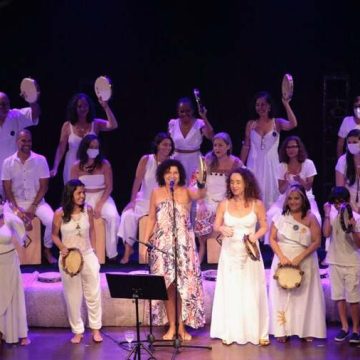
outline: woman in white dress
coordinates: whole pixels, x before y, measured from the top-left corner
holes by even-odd
[[[25,237],[25,229],[22,221],[10,212],[3,213],[3,204],[1,200],[0,205],[0,297],[0,345],[2,340],[8,343],[18,343],[21,345],[27,345],[31,343],[28,337],[28,330],[26,314],[25,298],[18,256],[11,238],[15,237],[18,242],[22,244]]]
[[[289,336],[295,335],[306,340],[311,341],[313,337],[318,338],[326,338],[325,305],[323,292],[319,273],[318,260],[316,251],[321,242],[321,231],[320,226],[315,216],[310,210],[310,204],[303,186],[296,184],[291,186],[287,193],[282,214],[274,219],[271,228],[270,244],[275,254],[272,265],[269,288],[270,316],[270,334],[274,335],[279,342],[286,342]],[[299,266],[304,274],[300,287],[289,290],[281,288],[273,276],[279,264],[286,265]]]
[[[289,120],[274,117],[274,106],[269,93],[264,91],[256,94],[254,100],[252,119],[247,122],[245,132],[245,138],[242,146],[240,158],[243,162],[254,174],[259,184],[262,194],[262,199],[267,210],[279,196],[277,178],[277,173],[279,164],[278,149],[281,130],[287,131],[297,127],[297,120],[290,106],[290,100],[282,99],[283,104]]]
[[[175,144],[175,150],[173,158],[180,161],[183,165],[185,169],[187,181],[188,185],[193,174],[197,169],[199,157],[201,154],[200,149],[204,135],[207,139],[211,140],[213,135],[213,129],[207,118],[207,110],[204,108],[200,108],[199,113],[202,119],[196,119],[194,116],[194,109],[191,100],[187,97],[179,99],[177,105],[178,119],[171,119],[168,124],[168,131]]]
[[[71,179],[64,187],[62,198],[62,207],[57,210],[54,215],[52,235],[53,242],[60,249],[59,265],[62,281],[69,322],[73,333],[74,334],[70,341],[74,344],[80,343],[83,339],[85,328],[81,313],[83,298],[85,298],[89,326],[92,332],[92,339],[96,344],[103,341],[100,331],[102,324],[101,291],[100,280],[100,265],[94,251],[95,245],[95,235],[93,217],[93,209],[85,203],[85,186],[79,179]],[[62,259],[68,254],[70,248],[77,248],[81,253],[83,260],[83,265],[80,272],[76,276],[71,276],[64,271],[62,263]]]
[[[205,156],[205,160],[207,168],[206,187],[207,190],[205,199],[199,200],[197,201],[196,210],[196,214],[194,232],[199,241],[199,257],[200,263],[202,262],[206,251],[206,241],[213,231],[213,225],[218,204],[226,197],[227,186],[226,185],[226,180],[229,173],[234,169],[243,166],[243,164],[239,158],[231,154],[232,150],[232,142],[229,134],[223,132],[215,134],[212,140],[214,149]]]
[[[148,214],[151,194],[152,190],[158,186],[156,179],[156,172],[159,165],[173,154],[174,148],[174,144],[169,134],[160,131],[155,137],[152,144],[153,149],[153,153],[144,155],[140,160],[137,167],[135,177],[132,188],[131,199],[122,212],[120,224],[118,231],[118,235],[124,242],[125,251],[120,263],[125,264],[129,262],[129,259],[133,252],[134,239],[137,235],[139,219]]]
[[[107,102],[99,99],[99,102],[106,114],[108,120],[95,118],[95,112],[94,105],[90,97],[83,93],[78,93],[73,96],[70,101],[67,108],[67,121],[65,121],[62,127],[59,143],[56,152],[53,168],[50,173],[52,177],[56,176],[58,168],[68,146],[68,150],[65,157],[63,173],[64,184],[71,179],[70,174],[71,168],[75,162],[79,145],[83,137],[88,134],[93,134],[98,135],[100,131],[108,131],[115,130],[118,126],[116,118]]]
[[[265,207],[260,199],[260,192],[255,177],[248,169],[238,168],[231,172],[228,181],[228,198],[219,204],[214,225],[214,230],[219,231],[223,236],[222,245],[219,262],[212,314],[212,318],[210,334],[211,338],[221,338],[224,344],[229,345],[234,342],[241,344],[250,343],[264,345],[269,345],[269,337],[268,332],[269,320],[265,273],[263,262],[261,256],[259,261],[252,260],[247,252],[243,238],[247,234],[254,247],[258,247],[258,240],[265,234],[267,227],[265,216]]]
[[[78,152],[78,161],[72,166],[71,173],[71,179],[79,179],[85,185],[86,197],[85,202],[93,208],[95,218],[103,218],[105,221],[105,227],[106,255],[109,260],[116,260],[117,256],[117,231],[120,221],[120,217],[114,201],[111,196],[113,188],[113,175],[111,165],[108,160],[104,158],[98,137],[95,135],[89,134],[84,137],[80,144]]]
[[[297,136],[290,136],[285,139],[281,145],[279,152],[280,163],[277,176],[280,195],[267,212],[268,224],[271,224],[272,219],[282,213],[282,212],[287,190],[294,184],[300,184],[305,188],[307,197],[310,203],[311,211],[316,217],[321,226],[321,217],[312,189],[314,178],[317,174],[315,166],[312,160],[308,159],[306,149],[301,139]],[[267,244],[269,236],[267,233],[266,242]]]

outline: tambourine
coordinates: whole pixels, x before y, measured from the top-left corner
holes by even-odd
[[[30,78],[25,78],[21,81],[20,88],[20,94],[25,100],[27,102],[30,104],[34,103],[38,100],[40,92],[39,93],[39,88],[37,83],[34,79]]]
[[[281,288],[286,289],[292,289],[300,287],[303,278],[304,272],[299,268],[301,267],[288,264],[290,265],[283,265],[279,264],[277,269],[273,277],[278,283]]]
[[[79,274],[83,267],[83,263],[84,263],[83,257],[79,249],[75,248],[71,248],[67,249],[69,250],[68,254],[62,258],[62,266],[65,273],[72,277],[77,276],[75,275]]]
[[[206,163],[203,157],[200,154],[199,159],[198,169],[199,173],[199,182],[202,184],[206,183],[207,173],[207,168]]]
[[[282,81],[282,98],[285,100],[291,100],[293,95],[294,85],[292,76],[289,74],[285,74]]]
[[[250,235],[244,235],[243,239],[245,246],[247,252],[251,260],[256,261],[260,261],[260,253],[257,244],[250,241],[249,236]]]
[[[111,98],[112,94],[112,87],[111,82],[109,78],[105,76],[101,76],[96,79],[94,86],[94,89],[96,94],[99,99],[101,98],[103,101],[107,101]]]
[[[341,205],[340,210],[340,223],[342,230],[346,233],[351,233],[353,230],[353,225],[349,223],[349,220],[353,219],[353,214],[352,209],[350,204],[346,203],[345,205],[345,203]]]
[[[42,273],[39,273],[37,277],[37,279],[39,282],[50,283],[60,282],[61,280],[61,276],[59,272],[46,272]]]

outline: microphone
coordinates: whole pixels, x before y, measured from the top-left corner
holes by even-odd
[[[169,185],[170,185],[170,189],[172,193],[174,190],[175,181],[172,179],[171,178]]]

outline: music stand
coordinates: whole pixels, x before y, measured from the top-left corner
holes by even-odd
[[[163,276],[138,274],[134,275],[124,274],[116,274],[106,273],[106,277],[111,297],[114,298],[120,298],[135,299],[136,315],[136,330],[137,334],[136,345],[132,350],[127,358],[128,360],[134,353],[134,359],[138,359],[141,360],[141,349],[143,349],[153,358],[153,354],[144,346],[140,340],[140,329],[138,299],[157,300],[166,300],[168,299],[164,277]]]

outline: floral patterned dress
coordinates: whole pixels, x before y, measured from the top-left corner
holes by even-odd
[[[185,324],[194,328],[202,327],[205,323],[205,319],[204,298],[199,261],[195,243],[194,234],[190,222],[189,207],[175,202],[175,208],[176,230],[178,249],[177,273],[178,289],[182,302],[182,319]],[[173,223],[173,205],[172,200],[168,199],[159,203],[156,210],[156,223],[152,240],[152,244],[167,253],[166,254],[155,250],[151,251],[150,259],[151,273],[157,275],[164,275],[167,289],[175,280],[175,273]],[[158,325],[162,325],[168,322],[163,301],[153,301],[153,322]]]

